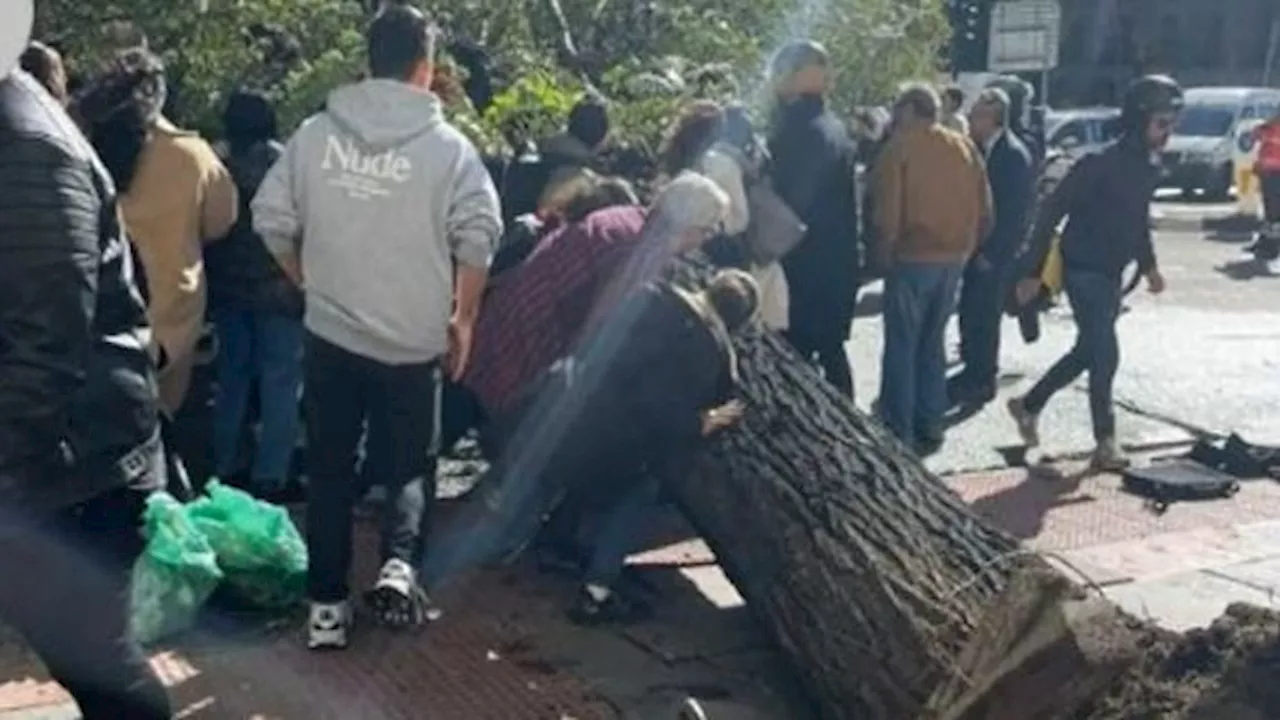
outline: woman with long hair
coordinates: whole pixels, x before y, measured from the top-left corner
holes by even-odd
[[[146,281],[150,317],[161,362],[159,378],[162,408],[171,416],[179,411],[188,388],[204,323],[206,292],[202,253],[204,244],[222,238],[233,225],[238,212],[237,191],[230,175],[210,146],[195,133],[178,129],[161,114],[168,94],[162,61],[144,48],[124,50],[80,94],[73,109],[120,192],[122,209],[128,232],[139,254]]]

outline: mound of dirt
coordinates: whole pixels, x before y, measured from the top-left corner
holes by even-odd
[[[1280,613],[1236,603],[1209,627],[1181,634],[1150,628],[1143,636],[1144,657],[1090,708],[1077,716],[1077,720],[1271,720],[1280,717]]]

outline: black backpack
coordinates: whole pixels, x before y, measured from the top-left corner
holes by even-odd
[[[1146,499],[1148,508],[1157,514],[1163,514],[1175,502],[1219,499],[1232,497],[1239,489],[1239,483],[1237,479],[1217,469],[1205,465],[1191,458],[1179,458],[1147,467],[1127,469],[1123,476],[1123,488],[1128,492]]]

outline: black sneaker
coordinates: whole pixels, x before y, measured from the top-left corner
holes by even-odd
[[[653,616],[652,606],[639,599],[626,597],[623,593],[612,591],[602,599],[597,599],[584,587],[579,593],[577,600],[567,613],[571,622],[583,626],[595,626],[609,624],[631,624],[645,621]]]

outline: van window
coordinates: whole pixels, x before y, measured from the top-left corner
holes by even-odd
[[[1235,121],[1235,113],[1232,108],[1224,106],[1198,105],[1187,105],[1179,116],[1174,132],[1176,135],[1198,137],[1223,137],[1229,133]]]

